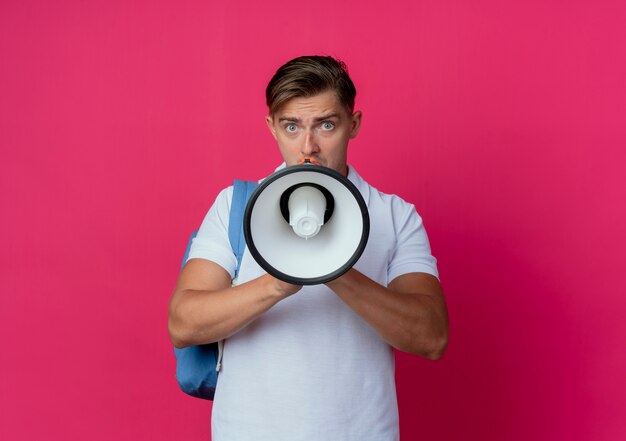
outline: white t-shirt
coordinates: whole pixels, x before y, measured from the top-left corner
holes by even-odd
[[[399,438],[398,416],[395,383],[393,350],[372,328],[325,285],[304,286],[301,291],[279,303],[225,342],[223,361],[214,401],[212,419],[212,440],[217,441],[311,441],[316,440],[353,441],[393,441]],[[423,272],[438,276],[435,258],[431,254],[428,239],[420,217],[413,206],[394,195],[383,194],[366,183],[350,166],[348,178],[357,188],[366,202],[370,217],[370,236],[365,250],[354,268],[384,286],[398,276],[413,272]],[[234,276],[236,261],[228,239],[228,221],[233,189],[229,187],[221,192],[205,218],[189,253],[189,258],[203,258],[216,262]],[[244,283],[265,274],[246,249],[243,256],[238,283]]]

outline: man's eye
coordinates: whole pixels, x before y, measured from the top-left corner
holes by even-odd
[[[294,133],[295,132],[297,128],[295,124],[289,124],[285,126],[285,130],[290,133]]]
[[[331,122],[325,122],[322,124],[322,128],[325,130],[332,130],[334,128],[334,124]]]

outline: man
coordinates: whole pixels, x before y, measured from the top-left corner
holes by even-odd
[[[366,249],[356,265],[342,276],[324,285],[300,287],[265,274],[248,252],[244,253],[237,286],[231,287],[236,261],[228,240],[228,218],[232,187],[222,191],[202,224],[172,298],[169,313],[169,330],[174,346],[183,347],[226,339],[223,362],[215,397],[212,418],[213,440],[395,440],[399,438],[393,348],[435,360],[441,357],[447,344],[448,328],[447,311],[435,264],[423,225],[413,206],[394,196],[381,193],[366,183],[347,162],[348,141],[356,136],[361,124],[361,111],[354,111],[355,88],[342,63],[330,57],[299,57],[281,66],[268,85],[266,95],[269,113],[265,121],[278,146],[287,167],[309,158],[348,177],[361,193],[370,213],[370,236]]]

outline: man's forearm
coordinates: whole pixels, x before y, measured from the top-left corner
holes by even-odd
[[[341,277],[327,284],[341,299],[366,321],[394,348],[435,360],[442,356],[446,348],[448,337],[448,322],[446,305],[439,283],[435,277],[418,273],[401,276],[392,282],[388,288],[377,283],[352,268]]]
[[[270,276],[265,275],[238,286],[212,290],[180,289],[176,291],[170,304],[169,313],[169,327],[170,337],[175,347],[182,347],[219,341],[232,335],[255,319],[285,297],[291,294],[280,282]]]

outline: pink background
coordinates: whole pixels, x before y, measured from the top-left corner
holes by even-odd
[[[617,440],[626,438],[626,357],[624,348],[626,304],[626,203],[626,4],[622,1],[406,1],[390,2],[221,2],[3,1],[0,6],[0,265],[2,288],[0,299],[0,440],[207,440],[210,428],[210,404],[181,394],[174,380],[174,360],[166,329],[167,305],[189,233],[198,226],[218,191],[236,178],[257,179],[271,172],[281,159],[264,124],[264,87],[278,65],[300,54],[331,54],[346,61],[358,89],[357,106],[364,114],[362,131],[351,147],[351,162],[375,187],[413,202],[424,217],[447,295],[451,318],[451,341],[446,357],[437,364],[399,353],[397,371],[403,440]]]

